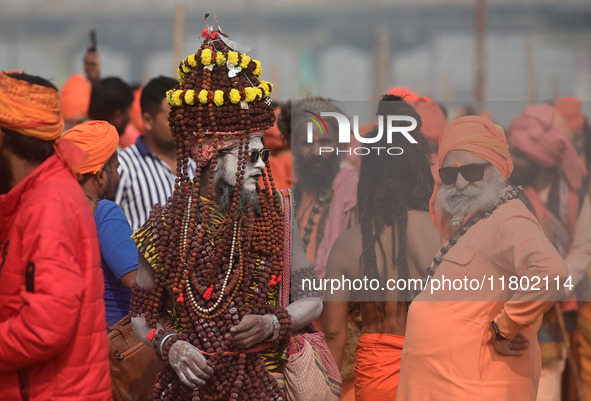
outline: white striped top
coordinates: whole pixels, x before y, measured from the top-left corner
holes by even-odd
[[[116,201],[127,217],[134,232],[148,220],[150,211],[157,202],[164,205],[173,192],[176,174],[165,162],[161,160],[146,147],[141,135],[134,144],[121,151],[118,156],[120,164],[118,170],[121,178],[116,195]],[[193,178],[195,174],[195,162],[190,158],[189,177]]]

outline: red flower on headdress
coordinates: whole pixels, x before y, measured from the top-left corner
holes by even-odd
[[[215,39],[219,37],[219,36],[218,32],[214,31],[213,31],[210,36],[213,39]]]
[[[209,29],[205,28],[202,31],[202,32],[201,36],[205,38],[209,37],[210,36]]]

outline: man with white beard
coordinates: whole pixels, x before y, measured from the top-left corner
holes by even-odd
[[[439,171],[430,205],[430,213],[445,242],[432,262],[426,287],[413,301],[409,310],[397,401],[535,400],[541,365],[541,357],[536,335],[543,314],[560,295],[566,280],[566,269],[563,261],[545,236],[538,222],[517,197],[520,188],[507,187],[505,181],[514,170],[503,130],[486,119],[478,116],[466,116],[456,120],[443,131],[439,139]]]

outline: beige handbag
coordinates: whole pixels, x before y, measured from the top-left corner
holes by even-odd
[[[324,339],[323,333],[315,330],[306,333],[294,334],[286,350],[286,362],[284,369],[287,401],[339,401],[341,393],[341,374]]]

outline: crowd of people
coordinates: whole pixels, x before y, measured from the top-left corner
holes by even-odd
[[[200,49],[179,62],[178,79],[159,75],[135,89],[118,77],[101,78],[101,61],[96,49],[90,47],[83,59],[85,73],[72,76],[60,90],[44,78],[20,72],[0,71],[0,400],[113,400],[108,328],[129,317],[135,334],[165,366],[157,376],[149,378],[151,400],[357,400],[444,401],[448,400],[591,401],[591,314],[589,268],[591,264],[591,208],[587,149],[591,147],[590,129],[577,98],[527,105],[505,130],[484,112],[451,117],[439,102],[403,87],[384,88],[376,116],[407,116],[417,123],[406,135],[383,135],[377,121],[362,128],[362,136],[377,139],[372,146],[400,148],[402,154],[322,152],[323,148],[344,150],[355,144],[339,143],[337,119],[313,123],[308,116],[346,112],[338,101],[318,96],[278,101],[271,100],[273,85],[262,79],[260,62],[245,54],[222,30],[206,25]],[[305,282],[334,282],[340,280],[378,282],[371,291],[342,286],[336,292],[305,286]],[[409,287],[383,290],[389,282],[406,283]]]

